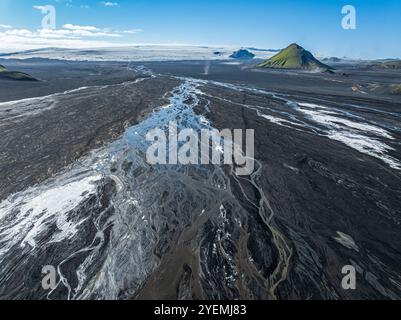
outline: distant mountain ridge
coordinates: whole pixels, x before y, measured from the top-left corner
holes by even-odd
[[[302,47],[295,43],[293,43],[286,48],[282,50],[271,58],[258,65],[258,67],[263,68],[293,69],[315,70],[328,71],[332,70],[333,68],[321,62],[314,57],[310,52],[306,50]]]
[[[396,59],[392,60],[388,60],[379,62],[373,64],[374,67],[377,67],[385,69],[401,69],[401,60],[397,60]]]
[[[279,52],[282,50],[278,49],[264,49],[252,47],[248,47],[245,49],[252,51],[270,52]]]
[[[321,61],[328,62],[337,63],[342,61],[343,60],[337,57],[328,57],[330,58],[325,58]]]

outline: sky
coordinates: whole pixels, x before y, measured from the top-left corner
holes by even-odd
[[[70,47],[83,48],[143,44],[181,44],[211,46],[227,46],[250,47],[280,49],[294,42],[319,55],[368,59],[387,58],[401,58],[401,0],[224,0],[109,0],[104,1],[92,0],[0,0],[0,53],[44,47]],[[343,29],[342,24],[342,7],[350,4],[355,7],[356,29]],[[42,20],[46,15],[42,10],[45,5],[53,5],[56,11],[55,29],[42,28]]]

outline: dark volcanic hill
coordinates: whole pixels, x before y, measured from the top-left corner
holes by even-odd
[[[260,64],[258,67],[263,68],[295,69],[316,70],[328,71],[333,69],[333,68],[321,62],[314,57],[310,52],[306,50],[302,47],[294,43],[289,46],[281,51],[277,54],[271,58]]]
[[[38,80],[31,76],[25,73],[16,71],[10,71],[5,67],[2,65],[0,65],[0,79],[10,80],[25,81],[38,81]]]
[[[337,63],[342,61],[340,58],[336,57],[332,57],[328,58],[325,58],[321,61],[328,62]]]
[[[234,52],[230,57],[230,58],[239,59],[245,60],[252,59],[256,56],[255,55],[249,51],[245,49],[241,49],[239,50]]]

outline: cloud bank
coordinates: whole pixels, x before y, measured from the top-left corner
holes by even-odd
[[[26,29],[18,29],[8,25],[0,24],[0,52],[10,52],[22,50],[35,49],[46,47],[79,48],[101,47],[115,45],[126,45],[127,43],[123,38],[128,35],[133,35],[142,31],[141,29],[121,30],[116,30],[85,25],[65,24],[59,29],[39,29],[34,31]]]

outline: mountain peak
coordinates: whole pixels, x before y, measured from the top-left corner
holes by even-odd
[[[291,47],[302,48],[301,46],[296,43],[292,43],[287,47]]]
[[[271,58],[262,63],[257,67],[266,68],[293,69],[315,70],[319,70],[326,71],[333,69],[333,68],[324,64],[318,60],[308,51],[296,43],[292,43],[287,47]]]

